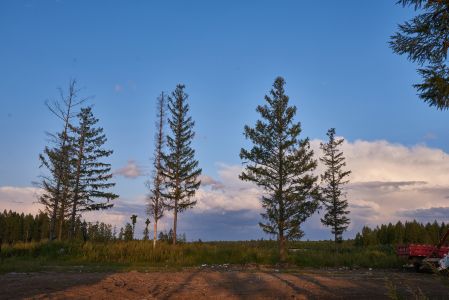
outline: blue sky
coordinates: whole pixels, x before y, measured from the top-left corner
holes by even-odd
[[[46,143],[45,131],[53,132],[60,129],[60,125],[44,106],[45,99],[57,98],[57,87],[66,88],[70,78],[76,78],[84,96],[93,96],[94,111],[109,138],[108,146],[115,151],[110,161],[115,169],[124,168],[131,159],[144,175],[150,172],[150,159],[152,154],[155,116],[155,99],[161,91],[171,92],[177,83],[185,83],[197,132],[194,144],[204,174],[218,180],[223,166],[239,165],[239,149],[248,145],[242,134],[244,124],[253,124],[257,117],[255,110],[277,75],[286,78],[286,89],[292,103],[298,106],[298,120],[302,122],[304,136],[314,139],[324,139],[327,128],[334,127],[350,144],[360,140],[371,142],[382,140],[411,149],[417,145],[441,151],[445,155],[449,150],[446,125],[447,113],[430,108],[418,98],[412,84],[420,81],[415,70],[417,66],[392,53],[388,46],[389,36],[393,34],[398,24],[410,18],[415,12],[396,5],[393,0],[363,1],[67,1],[0,1],[0,186],[29,188],[42,171],[38,169],[38,155]],[[117,176],[117,192],[124,198],[136,204],[145,192],[145,176],[130,178]],[[260,230],[255,228],[252,234],[256,236]],[[208,233],[191,233],[200,236]]]

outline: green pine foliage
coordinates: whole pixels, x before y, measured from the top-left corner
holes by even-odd
[[[185,86],[179,83],[176,88],[168,98],[168,107],[169,115],[168,122],[170,129],[170,134],[166,136],[167,149],[167,153],[162,155],[163,161],[162,171],[165,186],[162,195],[165,198],[164,205],[168,210],[173,211],[174,218],[173,231],[173,244],[176,244],[177,230],[177,222],[178,214],[196,205],[195,194],[200,186],[201,182],[198,178],[203,170],[199,166],[199,162],[195,158],[195,151],[191,145],[195,134],[193,130],[194,124],[192,117],[188,115],[189,111],[188,96],[184,91]]]
[[[345,179],[351,172],[343,169],[346,165],[344,156],[342,151],[339,149],[343,143],[345,139],[335,139],[335,128],[328,129],[327,135],[329,139],[327,143],[321,143],[320,147],[323,152],[323,155],[320,160],[326,168],[325,172],[321,176],[323,186],[321,189],[322,199],[321,199],[325,209],[325,214],[321,221],[325,226],[331,227],[331,231],[334,236],[334,242],[341,242],[343,232],[347,230],[350,221],[347,215],[349,214],[348,207],[348,203],[343,190],[343,186],[349,182]]]
[[[0,239],[2,242],[12,244],[18,242],[25,242],[38,241],[48,239],[49,235],[49,219],[44,212],[34,216],[30,214],[19,213],[5,210],[0,214]]]
[[[102,161],[114,152],[103,148],[107,140],[102,128],[96,126],[98,119],[94,117],[91,107],[82,108],[78,116],[79,122],[79,126],[71,126],[72,131],[74,136],[73,141],[73,156],[72,160],[73,168],[73,172],[71,186],[71,211],[70,218],[71,234],[74,235],[75,231],[75,221],[78,215],[84,211],[99,210],[111,208],[114,205],[110,202],[119,196],[107,190],[115,186],[115,183],[111,182],[112,177],[111,164]]]
[[[167,232],[165,231],[163,232],[161,231],[158,236],[158,240],[170,244],[174,243],[173,242],[173,229],[171,229]],[[177,235],[177,239],[176,239],[178,244],[187,242],[186,235],[184,232],[182,235],[180,234]]]
[[[116,238],[113,232],[113,230],[112,225],[97,221],[96,223],[88,222],[86,224],[86,237],[82,239],[82,237],[80,234],[80,229],[77,229],[81,226],[77,226],[75,233],[76,233],[77,240],[86,240],[94,242],[105,242],[114,241]]]
[[[415,221],[398,222],[395,224],[390,223],[378,226],[372,229],[367,226],[363,227],[362,231],[355,236],[355,245],[360,246],[394,245],[411,243],[437,245],[440,240],[448,230],[448,225],[443,222],[441,223],[436,222],[423,224]],[[449,245],[449,239],[445,244],[445,245]]]
[[[126,241],[132,241],[134,238],[134,230],[133,226],[129,223],[126,223],[123,234],[123,239]]]
[[[0,240],[4,243],[12,244],[20,242],[26,242],[24,243],[34,242],[47,241],[49,237],[50,223],[50,219],[47,214],[42,212],[34,216],[30,214],[19,213],[5,210],[0,215]],[[100,222],[92,223],[83,222],[77,217],[74,238],[78,240],[103,241],[110,241],[115,239],[111,225]],[[85,229],[86,238],[83,237],[83,226]],[[67,235],[63,235],[63,239],[67,237]]]
[[[104,209],[112,207],[111,201],[119,196],[109,191],[115,184],[110,181],[112,177],[111,165],[102,161],[111,155],[112,151],[103,149],[106,138],[101,127],[96,126],[98,120],[93,115],[91,107],[82,108],[78,113],[77,107],[88,99],[78,97],[79,91],[76,87],[76,80],[71,80],[67,95],[60,91],[61,98],[59,102],[46,103],[48,108],[56,117],[62,121],[63,127],[61,132],[54,134],[50,134],[50,144],[46,146],[43,152],[39,157],[42,166],[47,170],[41,177],[40,186],[43,192],[38,201],[44,206],[44,212],[50,217],[50,225],[49,236],[50,240],[68,238],[75,238],[77,221],[83,211]],[[74,117],[78,118],[78,124],[73,123]]]
[[[391,37],[390,45],[394,52],[401,55],[403,54],[407,55],[408,59],[419,64],[421,66],[418,70],[423,79],[422,83],[414,85],[421,99],[430,105],[442,110],[449,108],[449,69],[447,65],[447,53],[449,46],[449,1],[417,0],[401,0],[396,3],[406,6],[411,6],[420,13],[409,21],[400,25],[397,33]]]
[[[286,258],[286,241],[299,239],[304,235],[300,225],[317,210],[318,205],[319,189],[316,183],[318,178],[312,173],[318,165],[313,156],[313,152],[310,148],[309,139],[298,139],[301,132],[301,124],[294,121],[296,106],[289,106],[289,99],[284,90],[285,80],[281,77],[277,77],[269,94],[265,96],[266,104],[257,106],[257,111],[262,118],[256,122],[255,127],[245,126],[244,131],[245,137],[251,141],[254,146],[250,149],[241,149],[240,156],[245,165],[245,169],[240,176],[241,180],[253,182],[262,188],[264,192],[261,201],[265,212],[261,214],[265,222],[258,223],[267,234],[277,235],[280,257],[283,262]]]
[[[70,169],[69,156],[70,146],[66,140],[61,138],[62,134],[58,134],[54,140],[55,144],[53,147],[46,146],[42,154],[40,154],[39,158],[41,162],[41,166],[47,169],[48,174],[41,176],[40,186],[44,192],[39,196],[39,203],[43,205],[44,209],[44,212],[50,216],[50,222],[49,239],[53,240],[57,237],[61,238],[62,233],[61,228],[62,225],[57,228],[57,224],[62,224],[68,213],[68,209],[70,178],[71,171]]]

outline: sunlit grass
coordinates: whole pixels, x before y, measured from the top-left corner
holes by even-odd
[[[185,243],[174,246],[161,242],[154,250],[151,241],[115,241],[111,242],[59,242],[19,243],[2,247],[0,270],[4,272],[17,271],[31,271],[45,268],[68,267],[77,267],[103,270],[107,269],[119,269],[140,268],[154,269],[192,267],[204,265],[220,265],[224,264],[239,265],[251,264],[266,265],[274,265],[278,263],[277,243],[273,241],[210,242],[204,243]],[[298,267],[343,267],[354,268],[358,267],[389,268],[400,267],[404,262],[395,256],[393,247],[389,246],[367,247],[354,247],[351,241],[342,243],[336,248],[333,242],[322,241],[318,242],[291,242],[289,248],[288,264]]]

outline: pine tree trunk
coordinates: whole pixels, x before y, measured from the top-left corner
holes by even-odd
[[[80,182],[81,164],[81,160],[83,156],[84,148],[84,137],[81,137],[81,143],[78,160],[77,162],[76,179],[76,183],[74,192],[74,196],[71,215],[70,230],[70,238],[74,239],[75,235],[75,229],[76,213],[78,201],[79,188]]]
[[[286,243],[285,238],[283,232],[284,231],[280,231],[279,238],[279,248],[280,262],[283,263],[285,262],[287,257],[286,254]]]
[[[71,80],[69,87],[69,94],[67,99],[67,103],[64,99],[67,111],[63,112],[59,110],[60,113],[54,111],[59,109],[57,108],[53,109],[49,106],[48,106],[50,110],[60,118],[64,119],[64,129],[62,133],[62,144],[60,149],[64,152],[61,153],[66,156],[66,152],[65,148],[67,144],[68,140],[67,134],[69,127],[69,123],[71,116],[71,112],[73,107],[73,103],[72,101],[76,94],[75,86],[76,82],[75,80]],[[57,216],[59,207],[59,202],[61,202],[61,206],[68,199],[60,199],[60,190],[62,183],[62,178],[61,178],[64,174],[60,173],[57,174],[56,195],[54,200],[54,204],[52,208],[50,224],[50,235],[49,233],[50,242],[56,238]],[[62,231],[61,224],[59,227],[59,240],[61,237]],[[57,171],[61,172],[64,170],[58,169],[62,166],[57,166]],[[62,158],[64,159],[63,163],[65,163],[65,157]],[[84,101],[80,101],[79,104]]]
[[[58,232],[58,240],[61,241],[62,239],[63,225],[64,221],[64,217],[65,205],[64,200],[61,204],[61,208],[59,221]]]
[[[70,230],[70,238],[73,239],[74,239],[75,235],[75,231],[76,213],[76,209],[77,203],[76,205],[77,200],[75,198],[73,203],[71,215]]]
[[[53,205],[51,218],[50,223],[50,232],[49,237],[50,241],[53,241],[56,237],[56,224],[57,212],[59,204],[59,196],[57,197],[55,197],[54,201],[54,205]],[[58,191],[60,187],[60,184],[58,180],[57,189]]]
[[[73,202],[71,214],[70,229],[70,238],[73,239],[74,239],[75,235],[75,229],[76,223],[75,225],[76,219],[76,215],[78,198],[79,180],[76,184]]]
[[[153,249],[157,248],[156,247],[157,235],[157,221],[155,218],[154,224],[154,228],[153,243]]]
[[[174,220],[173,237],[173,245],[176,245],[177,228],[177,218],[178,206],[177,199],[175,203],[174,216]]]

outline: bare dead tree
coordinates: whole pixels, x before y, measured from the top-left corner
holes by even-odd
[[[155,145],[152,182],[149,183],[150,192],[148,196],[148,207],[147,212],[153,219],[154,225],[153,232],[154,230],[153,239],[153,248],[156,248],[157,238],[157,228],[158,220],[162,218],[164,213],[164,207],[163,203],[162,190],[164,186],[164,180],[162,164],[163,164],[163,154],[165,141],[164,132],[166,113],[166,97],[163,92],[157,99],[157,116],[156,127],[157,131],[155,137]]]
[[[41,162],[41,166],[46,167],[50,174],[46,176],[42,176],[41,186],[45,191],[39,198],[39,202],[43,204],[46,212],[50,218],[50,240],[56,239],[56,228],[58,225],[58,239],[62,238],[63,225],[69,205],[70,187],[70,173],[71,163],[70,158],[72,145],[69,130],[72,118],[76,116],[77,112],[75,111],[77,107],[87,100],[87,98],[78,98],[79,89],[76,88],[76,79],[70,80],[67,95],[60,87],[59,92],[60,100],[46,101],[45,104],[52,114],[62,121],[63,125],[62,131],[58,133],[47,133],[51,146],[46,146],[43,152],[39,157]]]

